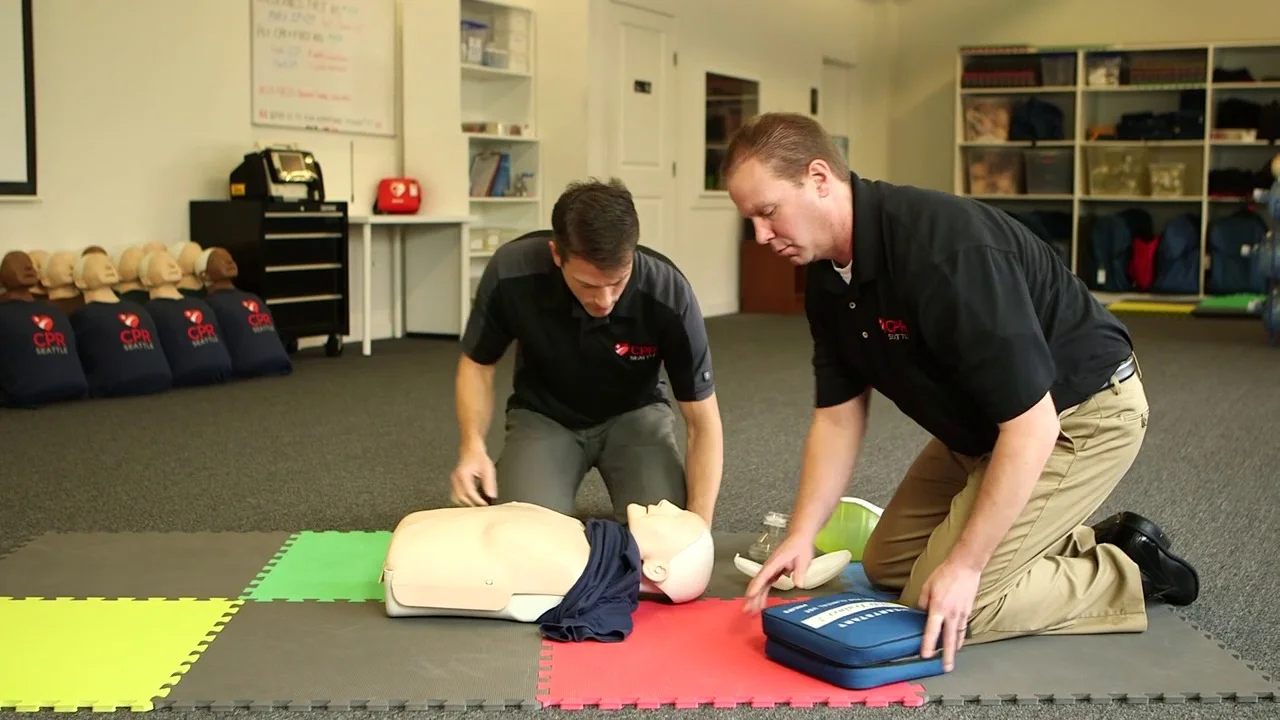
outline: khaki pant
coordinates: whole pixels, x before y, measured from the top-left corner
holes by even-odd
[[[1116,546],[1095,543],[1093,530],[1083,524],[1107,497],[1133,463],[1144,438],[1149,415],[1140,369],[1122,383],[1115,383],[1059,416],[1062,431],[1028,502],[982,572],[966,645],[1036,634],[1089,634],[1145,631],[1147,624],[1139,567]],[[922,587],[932,571],[944,561],[962,531],[974,505],[990,456],[972,457],[955,454],[935,439],[917,457],[875,528],[864,554],[864,568],[872,583],[901,592],[901,602],[916,607]]]

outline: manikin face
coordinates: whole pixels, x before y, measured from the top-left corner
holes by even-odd
[[[631,276],[631,262],[621,269],[605,272],[577,257],[561,258],[553,242],[549,240],[553,257],[572,293],[588,314],[593,317],[602,318],[609,315],[624,291]]]
[[[152,286],[157,286],[176,283],[184,276],[176,260],[166,252],[160,252],[154,254],[151,258],[148,270],[148,279]]]
[[[731,198],[742,216],[751,219],[758,244],[768,244],[775,253],[797,266],[832,257],[835,244],[835,235],[832,219],[835,215],[833,185],[836,180],[829,166],[822,160],[813,161],[799,184],[777,176],[756,159],[750,158],[738,166],[728,178],[727,187]]]
[[[219,248],[212,251],[209,258],[207,270],[207,274],[211,279],[218,280],[228,279],[236,277],[238,273],[238,268],[231,255],[227,250]]]
[[[39,283],[39,274],[28,254],[20,251],[14,251],[5,255],[0,265],[0,285],[9,288],[29,288],[35,286]]]
[[[138,278],[138,265],[143,255],[142,249],[137,247],[131,247],[121,254],[117,269],[118,273],[123,281],[136,281]]]
[[[49,288],[59,288],[68,286],[73,284],[73,271],[77,256],[69,252],[62,251],[53,253],[49,260],[49,269],[42,281],[43,285]]]
[[[109,259],[106,254],[96,254],[85,260],[82,276],[76,286],[86,289],[113,285],[119,282],[119,276],[116,269]]]
[[[627,508],[627,518],[628,528],[635,537],[644,559],[662,562],[673,557],[699,537],[707,528],[701,517],[664,500],[652,505],[630,504]]]

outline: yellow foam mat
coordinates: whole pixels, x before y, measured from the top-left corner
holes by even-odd
[[[1190,314],[1198,307],[1194,304],[1164,302],[1136,301],[1119,301],[1107,306],[1112,312],[1135,312],[1181,314]]]

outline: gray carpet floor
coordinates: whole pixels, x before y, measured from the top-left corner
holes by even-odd
[[[389,529],[407,512],[448,503],[448,475],[456,458],[452,387],[457,345],[449,340],[411,339],[376,343],[374,356],[365,359],[354,344],[337,360],[311,350],[297,355],[294,377],[169,393],[156,397],[82,403],[30,412],[1,412],[3,498],[0,502],[0,556],[30,536],[50,531]],[[1132,508],[1158,521],[1202,575],[1203,594],[1188,613],[1195,622],[1271,676],[1280,675],[1280,578],[1270,573],[1280,545],[1280,348],[1268,348],[1258,322],[1125,315],[1136,340],[1153,411],[1148,438],[1134,469],[1097,516]],[[727,438],[724,485],[716,522],[717,530],[755,531],[766,511],[790,509],[811,399],[807,330],[799,317],[733,316],[708,320]],[[1044,706],[661,711],[643,716],[722,717],[846,716],[976,718],[1206,717],[1276,718],[1280,705],[1265,702],[1254,705]],[[850,492],[882,504],[927,436],[881,397],[875,398],[868,441]],[[579,494],[583,512],[606,513],[609,507],[602,485],[593,473]],[[500,401],[510,386],[510,358],[499,376]],[[501,448],[500,415],[490,442],[495,453]],[[3,720],[31,716],[6,713]]]

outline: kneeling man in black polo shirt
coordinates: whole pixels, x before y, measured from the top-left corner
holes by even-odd
[[[655,504],[664,499],[698,514],[711,524],[723,468],[723,438],[703,317],[688,280],[665,256],[638,244],[641,229],[631,194],[620,182],[591,182],[569,185],[552,210],[552,230],[529,233],[501,246],[484,269],[462,340],[463,352],[457,371],[456,398],[461,435],[460,459],[452,478],[452,501],[465,505],[522,501],[573,515],[577,490],[587,471],[596,466],[608,490],[618,520],[625,523],[628,503]],[[494,366],[514,340],[518,345],[512,392],[506,407],[506,435],[495,467],[485,443],[494,404]],[[687,458],[682,463],[674,432],[675,419],[660,375],[664,367],[687,427]]]
[[[1025,635],[1136,632],[1146,629],[1145,599],[1190,604],[1199,592],[1195,569],[1169,552],[1169,540],[1153,522],[1127,511],[1092,527],[1084,525],[1134,463],[1147,429],[1149,408],[1128,331],[1038,237],[1001,210],[950,194],[865,180],[852,173],[820,125],[803,115],[767,114],[751,119],[733,138],[723,166],[727,187],[740,212],[753,221],[756,239],[796,265],[807,265],[806,313],[812,335],[816,398],[789,536],[748,588],[747,609],[761,608],[770,576],[803,571],[812,557],[814,537],[847,487],[860,448],[872,388],[887,398],[934,436],[907,471],[864,550],[864,569],[873,583],[901,591],[901,602],[927,610],[929,617],[921,652],[930,657],[941,645],[948,670],[960,645]]]

